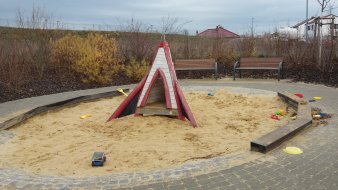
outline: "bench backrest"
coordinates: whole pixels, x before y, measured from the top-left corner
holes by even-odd
[[[281,57],[271,57],[263,58],[249,57],[245,57],[240,59],[240,67],[268,67],[275,68],[279,67],[279,63],[283,61],[283,58]]]
[[[215,60],[213,59],[176,59],[174,63],[175,69],[188,68],[197,68],[214,69],[215,67]]]

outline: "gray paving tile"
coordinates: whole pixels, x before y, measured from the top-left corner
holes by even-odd
[[[11,168],[0,168],[0,188],[23,189],[124,189],[130,190],[135,189],[212,189],[305,189],[338,189],[338,153],[337,149],[338,145],[338,118],[332,118],[327,126],[319,126],[315,128],[311,128],[303,132],[302,135],[312,139],[308,141],[289,140],[289,144],[302,147],[305,153],[301,155],[287,155],[278,150],[268,153],[268,156],[274,158],[269,161],[259,159],[237,166],[228,168],[222,166],[233,158],[226,156],[204,162],[198,162],[194,164],[161,171],[151,172],[124,174],[113,174],[109,176],[90,177],[78,179],[64,177],[42,176],[34,176],[17,169]],[[195,81],[180,81],[184,89],[234,87],[259,89],[275,91],[301,92],[307,97],[311,97],[319,94],[323,97],[328,97],[313,104],[323,109],[338,113],[338,90],[317,85],[288,83],[282,82],[266,82],[262,83],[256,82],[219,82],[207,83]],[[71,92],[36,98],[25,99],[7,103],[0,104],[0,111],[2,116],[11,112],[29,108],[40,104],[49,103],[62,100],[66,98],[87,94],[91,94],[110,90],[117,87],[77,92]],[[7,131],[0,131],[0,143],[6,143],[9,139],[15,137],[14,133]]]

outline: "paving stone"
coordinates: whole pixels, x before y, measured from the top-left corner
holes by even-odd
[[[148,185],[143,185],[141,186],[133,187],[132,190],[148,190],[149,189]]]
[[[183,184],[182,180],[176,180],[172,181],[164,182],[164,186],[166,187],[171,186],[179,185]]]
[[[203,190],[203,188],[201,187],[186,187],[186,189],[184,190]]]
[[[202,189],[206,189],[205,190],[216,188],[219,187],[219,184],[211,182],[207,183],[206,183],[202,185],[201,184]]]
[[[184,185],[188,187],[199,187],[200,185],[197,181],[193,180],[182,180]]]
[[[164,189],[164,185],[161,183],[157,183],[155,184],[149,184],[148,187],[149,189],[154,190],[160,190]]]
[[[206,189],[210,190],[217,189],[285,189],[289,190],[296,189],[303,189],[307,190],[318,189],[325,189],[334,190],[338,189],[337,183],[338,175],[338,153],[337,149],[338,145],[338,118],[336,116],[329,121],[329,125],[309,128],[301,133],[302,136],[312,140],[303,141],[291,140],[286,145],[298,146],[302,148],[304,153],[300,155],[288,155],[282,152],[280,147],[261,157],[273,157],[273,160],[259,159],[230,168],[228,163],[233,159],[238,159],[239,157],[226,155],[217,158],[185,165],[170,169],[165,169],[154,172],[143,172],[91,177],[77,179],[65,177],[41,176],[35,176],[14,168],[0,168],[0,189],[68,189],[150,189],[154,190],[161,189]],[[266,82],[262,83],[237,81],[233,83],[229,82],[199,83],[193,81],[189,83],[182,82],[183,89],[190,90],[196,90],[215,89],[227,87],[241,93],[263,94],[262,90],[245,89],[246,87],[267,90],[297,92],[303,93],[307,97],[311,97],[319,94],[324,98],[312,105],[317,106],[332,113],[338,113],[338,90],[318,85],[278,82]],[[26,103],[19,100],[20,104],[10,103],[0,104],[0,113],[7,113],[9,109],[12,110],[32,106],[37,106],[31,103],[34,99],[38,104],[56,100],[61,100],[66,97],[84,95],[77,92],[69,92],[69,93],[46,96],[37,101],[36,98],[28,99]],[[4,144],[10,139],[16,136],[14,132],[7,131],[0,131],[0,144]],[[232,88],[232,86],[241,87],[245,88]],[[99,88],[93,91],[100,91]]]
[[[180,185],[176,185],[168,186],[167,190],[168,189],[169,190],[181,190],[187,188],[185,187],[188,187],[183,184],[178,184]]]
[[[212,172],[214,173],[209,173],[206,175],[210,178],[216,177],[222,175],[221,173],[217,172]]]
[[[199,181],[202,180],[209,179],[209,176],[207,175],[201,175],[193,177]]]

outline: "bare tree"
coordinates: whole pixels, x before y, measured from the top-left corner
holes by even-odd
[[[316,1],[320,4],[321,8],[321,15],[319,19],[319,33],[318,31],[319,35],[318,56],[318,64],[321,68],[322,64],[321,62],[322,56],[322,22],[321,24],[322,20],[323,13],[325,9],[331,0],[318,0]]]
[[[32,9],[30,16],[26,16],[23,10],[19,9],[17,10],[16,17],[17,27],[21,28],[40,29],[50,29],[54,27],[54,20],[53,15],[47,12],[44,8],[45,7],[36,6],[34,3]],[[59,22],[58,25],[60,24]]]
[[[16,23],[19,30],[22,35],[25,36],[23,42],[22,46],[27,47],[31,56],[31,61],[33,66],[35,66],[35,70],[38,74],[39,78],[44,76],[46,69],[51,65],[48,65],[49,61],[49,52],[50,48],[49,43],[55,34],[62,31],[57,31],[47,30],[50,29],[55,28],[55,23],[53,20],[53,15],[51,14],[43,7],[33,4],[31,11],[26,14],[22,9],[18,9],[16,15]],[[62,26],[60,21],[59,20],[56,26],[58,30]]]
[[[177,32],[178,29],[177,28],[178,18],[171,18],[169,14],[167,17],[163,17],[162,20],[162,34],[174,33]]]
[[[180,23],[178,18],[173,18],[168,15],[167,17],[163,17],[162,20],[162,33],[163,35],[168,34],[174,34],[181,33],[181,31],[184,25],[188,24],[189,23],[193,21],[187,21]]]
[[[152,46],[153,46],[151,34],[152,30],[152,25],[147,25],[133,18],[131,18],[131,20],[126,23],[124,23],[120,22],[121,31],[125,31],[120,33],[121,36],[119,46],[120,44],[121,52],[126,60],[130,60],[134,59],[138,61],[142,61],[144,59],[151,57],[152,53]]]
[[[318,0],[316,1],[320,4],[321,8],[321,12],[324,12],[325,9],[330,2],[332,0]]]

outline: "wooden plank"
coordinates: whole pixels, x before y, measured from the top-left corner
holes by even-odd
[[[243,64],[241,61],[240,66],[240,68],[245,67],[256,67],[260,68],[264,67],[269,68],[279,68],[279,63],[262,63],[258,62],[248,63],[243,62]]]
[[[311,109],[311,107],[307,105],[301,104],[299,104],[297,113],[297,117],[299,118],[303,118],[308,120],[312,120]]]
[[[195,64],[191,64],[189,65],[175,65],[176,68],[199,68],[203,69],[204,68],[208,68],[210,69],[215,68],[214,64],[212,65],[207,65]]]
[[[283,58],[281,57],[265,57],[261,58],[255,57],[244,57],[242,58],[241,59],[241,63],[242,61],[245,62],[262,62],[260,63],[269,62],[279,62],[283,61]]]
[[[214,71],[215,70],[214,66],[213,68],[208,68],[196,67],[194,68],[176,68],[174,69],[178,71],[193,70],[210,70]]]
[[[190,64],[192,63],[207,64],[212,64],[216,61],[213,59],[176,59],[175,62],[175,64],[181,64],[186,63]]]
[[[244,68],[245,67],[248,69],[252,69],[252,67],[256,67],[261,68],[261,67],[268,68],[270,67],[278,69],[279,67],[280,62],[284,61],[283,60],[283,58],[279,57],[260,58],[251,57],[247,57],[245,58],[241,58],[240,61],[240,68]]]
[[[283,92],[278,92],[278,96],[285,102],[290,106],[294,107],[297,112],[297,118],[296,120],[273,131],[255,140],[251,141],[251,150],[260,152],[265,153],[271,150],[279,145],[283,142],[293,137],[299,132],[308,126],[312,123],[311,112],[311,107],[306,104],[304,104],[305,100],[296,96],[293,94],[287,92],[281,93]]]
[[[307,101],[305,99],[301,98],[300,98],[297,96],[291,93],[287,92],[278,92],[277,95],[285,101],[287,102],[285,103],[292,102],[293,102],[294,106],[295,104],[307,104]],[[297,109],[298,109],[298,105],[297,105]]]
[[[283,126],[251,142],[251,150],[253,151],[257,151],[263,153],[265,153],[271,150],[279,145],[286,140],[289,139],[294,136],[300,131],[308,126],[312,123],[312,120],[301,118],[293,122]]]
[[[140,107],[136,109],[136,114],[149,115],[153,115],[170,116],[178,116],[178,112],[177,109],[169,109],[161,107],[153,107],[147,106],[145,107]]]
[[[179,59],[175,60],[175,65],[176,70],[180,69],[181,70],[201,70],[207,68],[211,69],[215,69],[215,60],[213,59]]]
[[[236,68],[236,70],[278,70],[278,68],[270,67],[238,67],[240,68]]]

